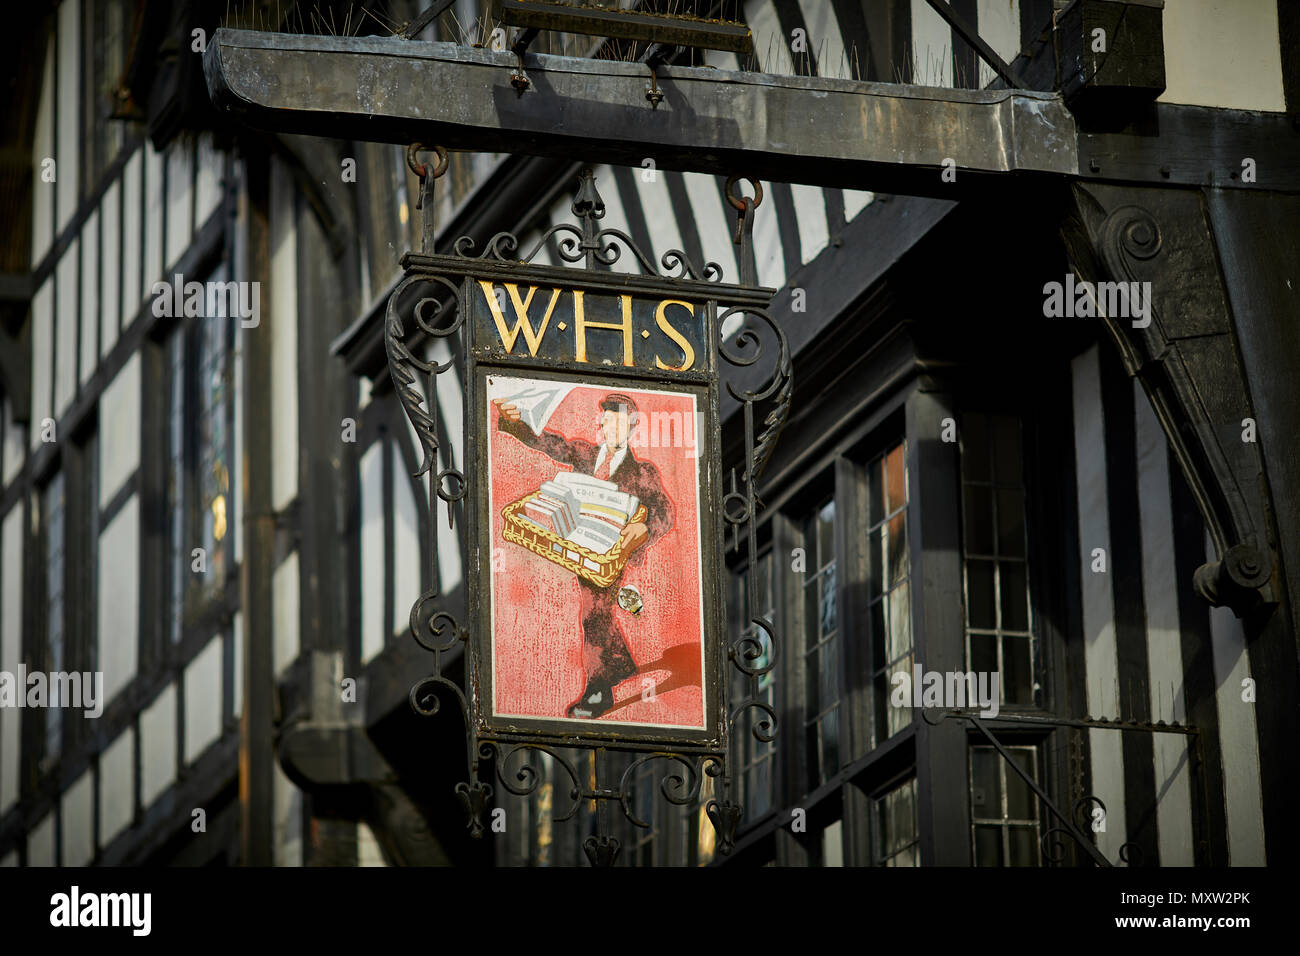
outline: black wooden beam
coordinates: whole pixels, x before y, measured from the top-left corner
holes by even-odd
[[[395,38],[294,36],[222,29],[215,36],[203,60],[210,91],[217,104],[255,127],[391,143],[435,142],[448,148],[561,156],[636,166],[650,156],[659,168],[748,175],[762,179],[956,199],[1014,179],[1074,175],[1078,168],[1075,123],[1058,95],[1040,92],[921,89],[903,85],[660,66],[657,80],[666,97],[656,110],[644,97],[649,72],[644,65],[542,55],[524,58],[531,86],[521,94],[510,82],[519,62],[513,54],[444,43],[415,43]],[[957,170],[955,181],[944,181],[945,159]]]

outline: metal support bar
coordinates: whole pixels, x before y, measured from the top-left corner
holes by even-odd
[[[1199,735],[1200,729],[1177,723],[1128,721],[1099,719],[1079,719],[1044,717],[1028,714],[1003,714],[987,720],[1009,723],[1029,724],[1042,726],[1142,732],[1147,733],[1167,733],[1191,736]],[[941,711],[939,717],[964,719],[979,714],[974,710],[953,709]]]
[[[1067,833],[1085,850],[1098,866],[1111,867],[1112,865],[1090,840],[1082,833],[1074,823],[1060,811],[1039,784],[1022,769],[989,730],[978,716],[968,715],[967,719],[989,742],[998,752],[1007,764],[1031,789],[1051,814],[1057,818]]]
[[[434,20],[448,9],[455,0],[437,0],[419,14],[402,29],[400,35],[403,39],[410,40],[417,36]]]
[[[944,0],[926,0],[930,7],[952,27],[978,54],[991,67],[1014,89],[1027,89],[1025,85],[1016,75],[1009,66],[980,36],[977,29],[969,23]]]
[[[521,59],[526,52],[529,46],[536,38],[540,31],[536,28],[528,28],[517,33],[511,47],[511,52]]]

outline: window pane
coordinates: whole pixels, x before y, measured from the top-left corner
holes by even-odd
[[[1003,860],[1001,834],[1001,826],[984,826],[975,826],[975,866],[1002,866]]]
[[[1037,751],[1034,746],[1004,746],[1007,757],[992,746],[974,746],[970,748],[971,777],[972,834],[977,865],[1039,865],[1039,825],[1036,799],[1029,784],[1018,774],[1017,768],[1031,780],[1037,780]]]
[[[905,519],[906,512],[900,512],[889,520],[887,541],[888,555],[888,583],[891,588],[908,575],[909,567]]]
[[[966,481],[985,482],[992,480],[989,462],[990,448],[987,419],[983,414],[969,413],[962,416],[960,442],[963,475]]]
[[[892,736],[906,728],[912,721],[913,711],[911,706],[894,706],[890,698],[886,696],[887,714],[886,727],[888,736]],[[902,672],[912,673],[913,667],[913,658],[909,655],[898,663],[893,673]]]
[[[1024,631],[1028,629],[1028,600],[1025,564],[1018,562],[1001,562],[999,567],[1002,620],[1001,625],[1003,630]]]
[[[993,519],[990,488],[978,485],[965,485],[964,502],[966,538],[965,549],[967,554],[993,555]]]
[[[837,624],[836,610],[837,606],[835,566],[831,565],[823,575],[820,581],[820,603],[819,610],[821,635],[825,635],[835,631]]]
[[[973,559],[967,561],[967,569],[968,626],[972,628],[995,628],[997,624],[994,599],[994,562]]]
[[[1024,501],[1024,492],[1019,489],[999,488],[997,492],[998,554],[1005,557],[1024,557],[1025,552]]]
[[[963,483],[962,492],[966,597],[966,622],[971,669],[1000,668],[1003,700],[1032,704],[1032,615],[1027,563],[1027,535],[1020,419],[1005,415],[986,416],[972,413],[963,417]],[[1001,638],[1008,632],[1017,635],[1018,642],[1006,642],[1003,655],[998,657],[999,642],[976,638],[972,631],[996,631]]]
[[[828,713],[821,721],[821,779],[824,780],[838,771],[840,765],[839,758],[839,733],[838,706]]]
[[[764,615],[770,613],[773,607],[772,596],[772,568],[773,564],[771,554],[767,553],[759,560],[754,577],[755,581],[755,607]]]
[[[826,867],[843,867],[843,832],[842,821],[836,821],[824,829],[822,835],[822,865]]]
[[[992,673],[998,671],[998,639],[996,635],[984,634],[971,634],[969,638],[970,644],[970,666],[972,670],[977,672]]]
[[[772,769],[773,763],[771,759],[765,759],[756,764],[752,772],[749,799],[752,806],[752,816],[757,817],[767,812],[770,807],[770,797],[772,790]]]
[[[893,664],[912,647],[910,609],[910,583],[904,582],[885,598],[889,611],[889,621],[887,641],[889,652],[888,664]]]
[[[839,698],[838,682],[839,670],[835,664],[838,660],[839,655],[838,640],[832,639],[823,645],[820,657],[820,673],[818,701],[825,707]]]
[[[906,482],[904,456],[904,446],[900,443],[887,454],[885,474],[887,513],[892,513],[902,508],[906,502]]]
[[[880,742],[912,723],[912,708],[892,706],[894,687],[891,678],[900,670],[910,670],[912,642],[910,595],[910,558],[906,523],[907,487],[905,443],[899,442],[866,466],[870,495],[869,519],[877,524],[867,528],[867,564],[872,674],[872,731],[875,744]]]
[[[868,527],[874,527],[884,520],[885,514],[885,495],[883,469],[881,460],[876,460],[871,463],[867,470],[868,492]]]
[[[833,530],[835,514],[834,502],[832,501],[823,506],[819,511],[816,522],[817,558],[817,569],[822,568],[834,560],[833,537]]]
[[[868,560],[869,593],[871,600],[879,597],[882,592],[883,586],[885,561],[884,526],[869,533],[868,538],[868,547],[869,551]]]
[[[1003,649],[1002,690],[1005,702],[1011,704],[1029,705],[1033,703],[1031,658],[1028,638],[1011,635],[1002,637]]]
[[[995,480],[1000,484],[1020,485],[1022,481],[1022,469],[1020,435],[1020,426],[1018,420],[1009,416],[991,416],[995,470]]]
[[[820,671],[818,651],[814,649],[808,652],[805,659],[805,693],[806,709],[809,716],[817,714],[822,708],[821,699],[818,693]]]
[[[878,671],[885,666],[892,658],[888,656],[889,646],[888,633],[885,616],[886,606],[886,601],[878,601],[871,606],[870,612],[873,671]]]
[[[1030,787],[1014,769],[1006,767],[1007,817],[1014,820],[1031,820],[1036,816],[1034,805],[1035,798]],[[1033,752],[1026,748],[1016,748],[1010,752],[1015,765],[1032,778],[1036,778]]]
[[[874,832],[873,847],[873,861],[876,865],[899,866],[916,866],[920,862],[917,853],[918,835],[915,794],[916,781],[912,778],[874,799],[871,824]]]
[[[1038,865],[1039,838],[1035,827],[1011,826],[1009,830],[1010,858],[1009,866],[1034,866]]]
[[[209,316],[198,323],[198,386],[199,438],[197,479],[199,487],[200,527],[209,570],[202,580],[206,588],[218,591],[224,587],[226,570],[225,557],[227,549],[230,453],[228,420],[230,399],[227,337],[231,319],[225,316]],[[224,272],[214,275],[214,281],[224,281]]]
[[[992,748],[971,748],[972,796],[972,816],[978,819],[1002,820],[1002,803],[1000,777],[1000,764],[1003,758]]]

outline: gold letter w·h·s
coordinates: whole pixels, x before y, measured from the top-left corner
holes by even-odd
[[[574,290],[575,340],[575,362],[587,362],[585,335],[587,328],[596,329],[618,330],[623,332],[623,366],[633,366],[632,295],[620,295],[622,310],[622,322],[611,323],[588,321],[586,317],[582,290]]]
[[[509,329],[495,294],[492,283],[486,280],[478,280],[507,353],[511,353],[521,330],[528,345],[530,355],[535,357],[561,293],[560,287],[554,289],[539,328],[535,333],[528,317],[528,309],[538,287],[530,286],[526,298],[520,299],[518,283],[504,283],[505,287],[513,305],[517,321],[513,328]]]

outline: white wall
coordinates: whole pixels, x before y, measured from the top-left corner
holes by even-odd
[[[3,456],[3,467],[0,487],[8,485],[20,471],[24,463],[27,428],[13,419],[14,406],[12,401],[4,399],[3,404],[4,426],[4,438],[3,447],[0,452]]]
[[[1108,476],[1098,348],[1095,344],[1072,362],[1072,371],[1078,510],[1079,558],[1086,679],[1086,704],[1089,717],[1119,718],[1117,651],[1111,569],[1110,521],[1107,484]],[[1098,848],[1109,860],[1117,860],[1126,834],[1124,767],[1120,732],[1090,728],[1092,791],[1106,806],[1106,829],[1098,835]],[[1094,549],[1104,549],[1108,567],[1105,573],[1092,571]]]
[[[299,566],[298,555],[296,551],[288,555],[274,571],[272,577],[273,671],[277,676],[298,657],[300,646]]]
[[[100,535],[97,636],[99,668],[104,672],[104,698],[107,703],[132,680],[137,670],[139,635],[139,552],[140,512],[138,495],[132,495]]]
[[[271,387],[270,408],[276,412],[270,417],[272,459],[271,478],[272,505],[277,511],[284,508],[297,496],[299,453],[298,421],[297,290],[297,252],[294,198],[295,189],[282,163],[274,162],[272,169],[272,206],[270,218],[270,308],[261,308],[261,323],[257,328],[239,329],[238,336],[269,335],[271,344]]]
[[[123,485],[137,470],[140,464],[141,422],[141,360],[138,352],[130,357],[103,392],[100,404],[100,440],[98,444],[99,466],[99,505],[101,509],[107,506]]]
[[[395,447],[394,452],[394,466],[392,474],[394,513],[394,576],[392,597],[394,610],[393,625],[395,634],[402,634],[407,628],[411,608],[420,595],[421,553],[418,513],[409,473]]]
[[[184,763],[188,765],[198,758],[208,747],[219,739],[221,732],[221,712],[223,696],[223,681],[222,664],[223,642],[221,636],[214,636],[185,670],[183,678],[185,709],[184,744]]]
[[[99,285],[100,213],[97,208],[88,218],[81,233],[81,259],[80,282],[81,293],[79,367],[78,381],[83,387],[95,370],[98,356],[98,337],[100,329],[99,306]]]
[[[177,769],[177,695],[175,685],[170,683],[141,714],[139,723],[141,739],[141,805],[147,808],[174,783]]]
[[[1166,90],[1158,99],[1165,102],[1261,111],[1285,111],[1276,0],[1166,0],[1163,17],[1165,53]]]
[[[121,325],[125,331],[139,311],[143,296],[147,289],[142,290],[142,199],[144,164],[143,149],[137,149],[128,160],[124,168],[122,182],[121,277]]]
[[[172,268],[184,253],[193,236],[193,180],[194,176],[192,147],[187,137],[172,143],[166,152],[167,174],[165,267]]]
[[[49,867],[58,865],[56,853],[55,828],[55,814],[51,812],[38,822],[28,835],[28,866]]]
[[[38,448],[42,442],[42,421],[52,416],[51,399],[52,354],[54,337],[53,280],[48,278],[35,293],[32,303],[31,331],[32,353],[31,386],[32,390],[31,405],[32,416],[29,437],[32,448]]]
[[[100,758],[99,803],[100,823],[100,847],[107,847],[119,833],[130,825],[134,815],[134,801],[135,793],[134,772],[135,730],[129,727],[104,750]]]
[[[121,203],[121,179],[116,179],[107,189],[101,204],[102,228],[102,293],[100,299],[101,357],[106,356],[117,341],[119,318],[121,312],[122,266]]]
[[[1258,742],[1254,699],[1246,700],[1246,682],[1253,681],[1245,635],[1241,622],[1228,607],[1210,609],[1210,627],[1223,772],[1229,859],[1230,866],[1264,866],[1267,862],[1265,851]],[[1208,531],[1206,537],[1206,560],[1211,563],[1219,559]],[[1268,682],[1263,674],[1255,695],[1268,693]]]
[[[374,442],[361,457],[359,472],[359,489],[361,513],[360,545],[361,601],[361,661],[364,665],[384,648],[386,636],[383,632],[386,599],[385,580],[385,544],[383,501],[384,497],[382,460],[383,442]]]
[[[277,761],[274,765],[273,795],[274,813],[273,822],[274,866],[302,866],[302,794],[285,775]]]
[[[92,860],[95,852],[93,832],[94,800],[94,781],[92,772],[88,770],[80,775],[61,797],[62,813],[63,846],[62,861],[65,866],[87,866]]]
[[[78,356],[77,335],[79,320],[78,295],[79,278],[78,259],[79,241],[75,239],[60,259],[55,271],[56,283],[55,306],[56,311],[55,366],[55,419],[62,418],[75,395],[77,379],[76,365]]]

